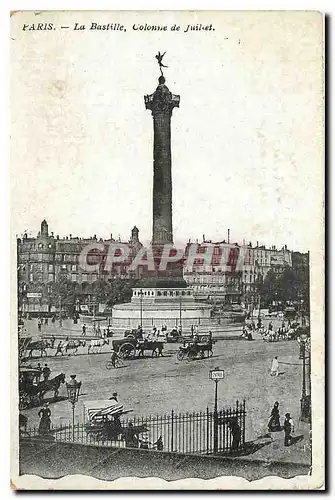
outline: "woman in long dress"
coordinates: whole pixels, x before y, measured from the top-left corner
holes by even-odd
[[[48,434],[50,433],[51,423],[51,412],[49,408],[49,403],[45,403],[47,404],[42,408],[40,410],[38,413],[39,418],[40,416],[39,430],[39,434],[43,435]]]

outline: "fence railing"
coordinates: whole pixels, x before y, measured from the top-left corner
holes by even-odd
[[[235,407],[219,411],[217,417],[207,408],[205,412],[197,412],[181,414],[176,413],[172,410],[170,414],[142,417],[127,418],[120,420],[102,420],[98,422],[79,423],[74,425],[67,425],[51,428],[48,434],[40,434],[38,427],[22,431],[21,436],[29,438],[45,438],[60,442],[72,442],[84,444],[92,444],[101,446],[143,448],[180,453],[199,453],[207,454],[214,453],[214,426],[218,427],[218,453],[228,453],[238,451],[244,447],[245,441],[245,420],[246,414],[245,401],[241,404],[237,401]]]

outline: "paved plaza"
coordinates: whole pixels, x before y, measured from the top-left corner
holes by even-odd
[[[75,412],[76,422],[83,422],[83,402],[87,400],[108,399],[116,390],[125,409],[133,410],[129,415],[140,416],[169,413],[172,409],[176,412],[191,412],[204,411],[206,407],[213,408],[214,396],[214,384],[209,378],[209,370],[217,366],[225,370],[225,380],[219,383],[218,392],[218,409],[233,407],[236,401],[246,399],[246,441],[267,444],[252,456],[265,459],[277,459],[308,463],[309,453],[308,426],[299,421],[302,374],[302,362],[299,358],[299,347],[297,341],[285,341],[268,343],[258,338],[250,342],[243,340],[217,340],[213,349],[214,353],[213,357],[191,361],[178,361],[176,355],[180,344],[165,344],[164,357],[125,360],[124,367],[110,370],[105,369],[110,356],[111,345],[105,345],[102,354],[87,354],[87,347],[80,347],[77,355],[41,358],[34,358],[32,362],[33,367],[39,362],[48,364],[52,371],[51,377],[63,372],[68,380],[71,374],[75,374],[82,383],[82,389]],[[272,434],[271,440],[267,434],[267,424],[272,406],[277,399],[282,421],[286,412],[290,412],[296,425],[295,435],[303,437],[288,449],[283,446],[284,437],[282,432]],[[68,423],[71,418],[71,406],[66,399],[51,404],[52,422],[54,426]],[[38,407],[22,411],[29,419],[28,427],[38,425]],[[270,377],[271,360],[278,355],[279,365],[279,377]],[[60,396],[66,397],[66,388],[63,384],[60,389]],[[46,398],[50,398],[53,393],[47,393]]]

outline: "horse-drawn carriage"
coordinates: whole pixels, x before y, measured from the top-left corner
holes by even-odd
[[[113,350],[118,354],[120,358],[125,359],[130,359],[136,357],[144,357],[145,350],[151,352],[151,357],[162,355],[165,342],[165,337],[161,339],[159,337],[153,338],[147,338],[144,336],[142,331],[134,330],[130,331],[125,331],[125,338],[114,340],[112,342]]]
[[[96,401],[84,401],[84,409],[86,420],[85,428],[88,435],[95,441],[118,440],[122,440],[123,430],[120,419],[122,415],[133,410],[124,411],[123,405],[113,400],[100,400]]]
[[[84,402],[84,408],[86,420],[85,428],[87,433],[93,441],[113,441],[121,447],[125,446],[135,448],[147,448],[146,443],[148,444],[148,436],[150,429],[144,424],[136,425],[129,421],[121,421],[121,417],[134,410],[124,410],[123,405],[114,400],[99,400],[97,401],[88,401]],[[163,449],[162,437],[159,437],[156,442],[151,444],[151,447],[159,450]]]
[[[211,357],[213,354],[212,347],[215,342],[210,335],[201,335],[199,336],[195,336],[189,339],[183,341],[183,345],[179,347],[179,350],[177,354],[177,359],[180,361],[184,359],[192,360],[197,359],[202,359],[206,357]]]
[[[21,367],[19,371],[19,408],[24,409],[35,404],[39,403],[39,396],[38,391],[32,390],[38,385],[41,374],[39,370],[33,368],[27,367]]]
[[[29,366],[24,366],[19,369],[19,409],[25,409],[32,406],[36,406],[42,403],[44,396],[47,392],[54,391],[54,401],[58,397],[60,385],[65,383],[65,374],[61,373],[50,380],[44,380],[40,381],[41,371],[35,368]]]
[[[30,343],[31,343],[32,337],[30,336],[21,334],[21,332],[19,332],[18,350],[19,360],[23,361],[22,360],[27,356],[27,348]]]

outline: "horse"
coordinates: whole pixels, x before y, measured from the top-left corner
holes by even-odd
[[[138,356],[140,357],[144,357],[144,351],[147,350],[151,351],[151,357],[154,357],[163,356],[163,349],[164,343],[160,341],[153,340],[153,341],[138,342],[136,348],[138,351]]]
[[[90,354],[91,349],[93,354],[95,350],[97,354],[98,353],[101,353],[102,347],[105,345],[109,345],[109,339],[107,338],[104,338],[100,339],[92,339],[88,345],[88,354]]]
[[[32,358],[32,354],[34,350],[40,351],[40,357],[43,357],[43,353],[47,356],[46,348],[50,347],[50,345],[49,341],[45,340],[40,340],[38,341],[34,341],[29,343],[26,349],[29,353],[28,358]]]
[[[85,347],[86,346],[86,342],[81,340],[71,340],[66,342],[65,349],[66,354],[67,354],[69,350],[74,350],[74,353],[72,354],[76,355],[78,351],[78,348],[81,346]]]
[[[40,382],[37,386],[38,393],[40,401],[42,401],[44,397],[44,396],[47,392],[54,391],[54,400],[56,400],[58,396],[59,390],[60,385],[64,383],[65,383],[65,375],[64,373],[60,373],[60,374],[53,378],[52,379]]]

